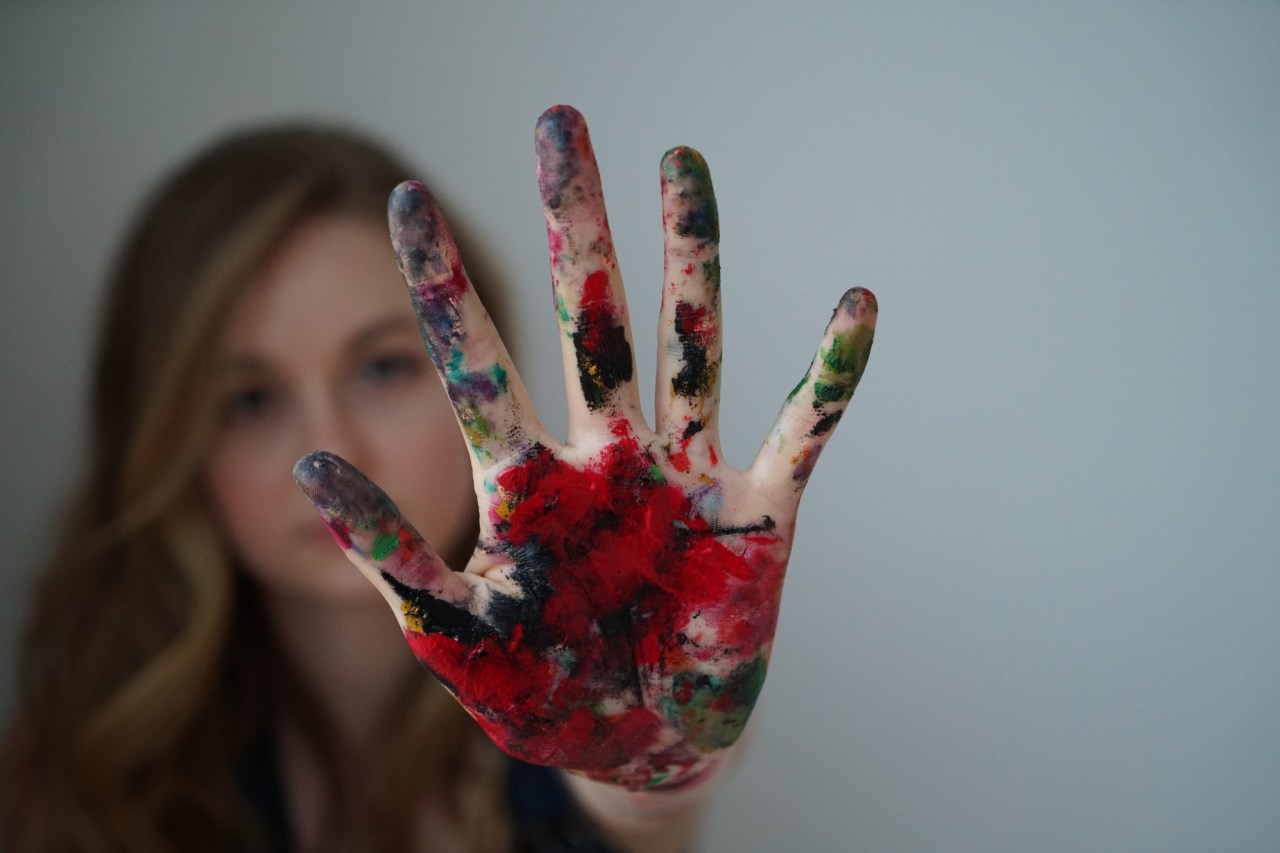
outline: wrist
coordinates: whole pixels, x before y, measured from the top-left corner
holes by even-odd
[[[678,851],[687,849],[693,839],[706,806],[731,770],[736,752],[736,746],[717,752],[700,774],[679,784],[633,789],[606,781],[600,781],[569,772],[563,774],[567,785],[579,807],[619,851]]]

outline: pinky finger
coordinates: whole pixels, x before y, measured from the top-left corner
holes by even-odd
[[[327,452],[314,452],[300,459],[293,469],[296,482],[313,504],[348,558],[386,598],[404,631],[418,634],[444,632],[459,638],[470,636],[476,620],[471,612],[472,590],[463,575],[450,569],[401,515],[388,495],[342,458]]]
[[[791,491],[798,497],[808,480],[819,455],[846,409],[865,368],[871,348],[878,311],[877,301],[871,292],[862,288],[854,288],[845,293],[836,308],[808,372],[787,398],[770,433],[749,470],[750,475],[770,491]]]

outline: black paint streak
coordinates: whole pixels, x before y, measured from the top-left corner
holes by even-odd
[[[598,303],[584,304],[576,320],[576,329],[572,334],[581,386],[588,407],[595,412],[604,406],[610,393],[633,376],[632,352],[624,328],[618,321],[610,305]]]
[[[410,605],[413,614],[421,623],[425,634],[443,634],[461,643],[472,645],[494,632],[467,609],[442,601],[427,591],[413,588],[405,585],[387,572],[381,572],[382,577],[402,600]]]
[[[698,328],[699,313],[705,314],[705,309],[699,309],[689,303],[681,301],[676,305],[675,328],[681,346],[682,368],[672,380],[673,391],[680,396],[693,397],[709,392],[712,379],[712,373],[708,364],[706,347],[701,339],[706,336]]]
[[[769,515],[764,515],[758,523],[736,527],[714,527],[711,531],[715,536],[742,534],[768,532],[773,531],[776,527],[776,523]]]
[[[809,433],[810,436],[817,437],[824,435],[835,427],[842,417],[844,410],[841,409],[825,415],[817,421]]]

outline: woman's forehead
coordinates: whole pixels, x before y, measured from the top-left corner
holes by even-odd
[[[224,352],[247,351],[266,353],[343,348],[382,335],[416,331],[416,323],[409,296],[397,269],[385,228],[366,221],[347,219],[322,219],[299,226],[268,260],[234,306],[222,334],[220,347]]]

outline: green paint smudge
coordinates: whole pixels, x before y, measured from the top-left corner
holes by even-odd
[[[393,554],[399,546],[400,542],[398,534],[394,532],[380,534],[371,545],[369,554],[375,560],[381,561],[387,558]]]
[[[645,787],[652,789],[658,787],[669,778],[670,773],[658,773],[651,779],[645,783]]]
[[[492,459],[492,453],[485,446],[486,442],[493,437],[492,425],[479,409],[468,406],[457,408],[456,413],[470,447],[477,460]]]
[[[758,655],[749,662],[739,667],[725,679],[697,673],[677,673],[673,679],[672,693],[661,700],[662,711],[668,719],[685,727],[693,744],[699,749],[708,752],[728,747],[739,739],[765,680],[767,665],[763,657]]]
[[[446,363],[446,369],[449,381],[456,384],[460,379],[460,375],[463,371],[462,366],[464,359],[464,354],[461,348],[454,347],[451,351],[450,357]]]
[[[705,281],[711,284],[716,292],[719,292],[721,285],[721,269],[718,253],[715,257],[703,262],[702,267],[702,273]]]
[[[850,399],[864,372],[873,340],[873,330],[859,325],[851,330],[834,336],[830,347],[818,354],[824,368],[820,377],[814,379],[814,393],[817,400],[824,403],[844,402]]]
[[[867,327],[859,326],[846,333],[835,334],[831,347],[821,356],[827,368],[836,372],[853,374],[859,377],[864,368],[871,345],[873,333]]]
[[[813,387],[815,399],[823,403],[841,402],[850,399],[854,390],[850,385],[843,383],[829,383],[815,382]]]
[[[495,363],[490,373],[494,385],[498,392],[505,393],[508,389],[507,380],[508,374],[504,367],[499,363]]]

